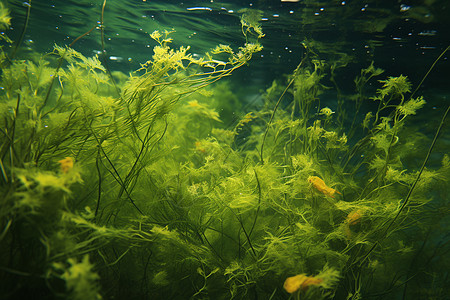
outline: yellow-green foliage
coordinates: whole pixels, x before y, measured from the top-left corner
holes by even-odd
[[[6,292],[13,294],[25,285],[36,286],[70,299],[130,298],[175,299],[179,298],[208,299],[289,298],[282,284],[287,278],[301,274],[314,278],[314,286],[292,292],[291,299],[355,299],[397,289],[421,272],[411,261],[422,253],[417,244],[426,244],[432,212],[437,223],[445,217],[445,207],[436,212],[429,206],[440,194],[449,177],[449,156],[443,156],[441,165],[419,170],[408,148],[417,141],[428,142],[427,137],[416,135],[407,122],[427,103],[422,97],[407,98],[412,86],[406,76],[392,77],[380,81],[374,98],[379,108],[350,120],[352,128],[345,127],[346,106],[342,103],[339,109],[321,104],[325,78],[336,71],[336,63],[321,60],[310,44],[304,43],[308,54],[286,82],[276,80],[266,92],[264,108],[237,112],[237,120],[222,114],[222,108],[230,112],[235,107],[221,103],[229,96],[232,102],[240,102],[231,84],[213,85],[247,63],[261,47],[258,43],[248,43],[250,32],[261,38],[260,11],[244,10],[240,24],[248,42],[237,50],[222,44],[199,58],[190,54],[188,46],[171,47],[171,32],[153,32],[149,37],[156,41],[152,57],[130,76],[114,73],[114,82],[96,55],[89,58],[69,47],[55,46],[53,52],[36,60],[2,62],[2,92],[0,96],[0,164],[1,170],[0,227],[0,270],[5,273]],[[365,87],[370,79],[383,73],[372,64],[355,78],[356,95],[342,96],[347,100],[356,100],[355,108],[358,113],[367,99]],[[422,236],[423,242],[409,237],[410,232]],[[280,96],[286,97],[287,105],[280,105]],[[0,15],[7,15],[2,5]]]
[[[247,34],[251,33],[256,34],[257,37],[260,38],[264,37],[265,34],[262,32],[262,28],[260,24],[263,14],[263,12],[259,10],[245,8],[247,9],[242,9],[238,11],[238,12],[242,14],[241,19],[242,31],[244,35],[248,38]]]
[[[0,2],[0,29],[3,30],[7,29],[11,24],[11,20],[9,8],[8,10],[3,3],[4,2]],[[0,35],[0,41],[3,40],[9,43],[13,43],[12,42],[5,33],[2,32]],[[1,59],[2,62],[4,58],[4,57],[2,54]]]
[[[65,281],[68,292],[68,298],[76,300],[87,299],[85,300],[98,299],[102,299],[101,295],[98,292],[98,288],[97,281],[99,278],[98,274],[93,271],[93,265],[89,261],[89,256],[85,255],[81,261],[74,258],[67,259],[67,264],[61,263],[53,263],[53,267],[56,272],[63,272],[58,276]]]
[[[200,246],[189,245],[176,232],[176,228],[189,228],[187,221],[173,224],[170,229],[158,226],[153,217],[148,223],[131,221],[138,215],[154,207],[159,211],[162,197],[176,196],[176,190],[160,193],[165,189],[176,188],[177,184],[167,179],[174,175],[173,179],[179,178],[178,170],[188,173],[193,166],[177,166],[182,162],[177,156],[172,162],[172,172],[165,172],[160,160],[163,156],[169,166],[171,159],[167,154],[165,145],[174,150],[188,145],[192,155],[196,153],[192,142],[176,145],[183,139],[161,141],[168,130],[167,120],[176,116],[168,116],[178,101],[192,95],[207,96],[209,92],[201,90],[247,63],[253,53],[262,49],[261,45],[248,43],[237,52],[228,46],[222,45],[196,60],[188,53],[189,47],[169,48],[170,32],[160,33],[156,31],[150,35],[157,42],[152,59],[146,62],[124,82],[113,83],[97,56],[87,57],[71,48],[55,45],[53,52],[36,60],[14,60],[10,65],[2,64],[2,92],[0,104],[1,143],[0,147],[2,200],[1,224],[5,226],[1,236],[5,251],[20,244],[9,229],[15,230],[22,225],[28,232],[22,237],[28,245],[23,247],[33,249],[45,260],[27,261],[25,251],[2,255],[1,263],[25,261],[24,268],[31,267],[30,272],[41,272],[51,263],[59,273],[73,299],[98,299],[97,275],[92,271],[87,255],[79,262],[76,257],[102,249],[96,257],[108,262],[111,249],[106,246],[112,239],[123,248],[123,257],[130,251],[132,243],[142,244],[158,240],[161,258],[171,249],[174,260],[184,248],[185,256],[204,251]],[[206,121],[221,122],[218,114],[207,102],[200,103],[192,98],[186,102],[190,110],[178,123],[192,123],[180,128],[183,133],[189,131],[199,117]],[[210,156],[222,161],[227,156],[213,140],[205,140]],[[192,131],[190,137],[200,139],[209,137],[212,126],[201,136],[200,132]],[[2,26],[9,24],[8,11],[1,5]],[[165,216],[153,216],[165,224],[174,216],[169,210]],[[120,210],[125,219],[116,219],[111,227],[112,219]],[[65,167],[57,165],[66,157],[72,163]],[[228,58],[224,61],[216,59],[216,55]],[[171,277],[178,272],[174,267]],[[203,164],[203,157],[199,157],[199,162]],[[18,225],[11,220],[20,220]],[[67,259],[68,265],[60,262]]]

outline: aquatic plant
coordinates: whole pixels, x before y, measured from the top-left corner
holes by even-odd
[[[61,272],[57,277],[66,282],[67,289],[74,299],[99,297],[95,272],[90,275],[91,265],[84,274],[80,271],[89,263],[85,254],[100,251],[91,257],[108,259],[107,245],[113,236],[117,243],[122,239],[146,243],[152,239],[147,233],[139,234],[140,229],[126,238],[128,230],[110,228],[111,219],[119,210],[127,215],[126,220],[136,217],[134,212],[128,215],[125,202],[143,216],[144,199],[136,203],[134,191],[142,171],[148,174],[151,165],[165,151],[157,147],[167,129],[167,115],[175,106],[176,102],[228,75],[246,63],[261,46],[248,43],[236,53],[229,46],[221,45],[203,57],[194,59],[188,52],[189,47],[169,48],[170,32],[155,31],[149,36],[157,42],[152,59],[148,61],[122,85],[118,97],[114,96],[118,87],[108,76],[108,72],[96,56],[88,58],[70,47],[55,46],[53,52],[36,60],[2,62],[1,136],[2,206],[1,222],[2,226],[2,272],[17,274],[37,274],[54,282],[56,272]],[[8,11],[1,5],[2,24],[9,24]],[[225,62],[214,58],[217,54],[229,56]],[[27,261],[31,248],[35,253],[35,260]],[[160,235],[152,222],[154,237]],[[45,272],[50,264],[57,271]],[[134,246],[125,246],[124,255]],[[11,283],[18,278],[7,278],[6,282]],[[2,48],[2,58],[8,57]],[[22,286],[20,279],[14,286]],[[11,253],[6,249],[17,249]],[[65,267],[66,260],[71,266]],[[114,202],[118,207],[110,207]],[[10,293],[2,288],[2,293]]]
[[[235,100],[239,97],[229,84],[214,84],[247,63],[262,46],[248,42],[251,33],[254,40],[262,36],[258,11],[244,11],[240,22],[248,43],[237,50],[222,44],[200,57],[191,55],[188,46],[171,47],[171,31],[155,31],[148,37],[155,41],[152,58],[129,76],[112,72],[96,56],[87,57],[71,47],[55,45],[52,52],[37,59],[2,61],[2,91],[0,99],[0,157],[1,177],[0,248],[1,295],[7,299],[30,297],[40,290],[50,297],[81,299],[120,298],[191,299],[327,299],[357,299],[391,292],[429,294],[411,285],[416,280],[436,281],[435,297],[444,294],[445,279],[437,280],[446,268],[432,262],[447,252],[445,239],[436,243],[447,211],[443,199],[450,172],[449,155],[441,155],[439,164],[425,165],[437,140],[439,130],[425,153],[409,154],[410,143],[421,141],[410,121],[426,104],[426,99],[411,94],[412,85],[405,75],[378,80],[378,89],[371,99],[365,85],[383,72],[372,64],[359,72],[355,80],[355,95],[343,95],[340,109],[320,99],[327,87],[323,81],[330,76],[338,76],[337,64],[323,60],[312,42],[304,41],[306,55],[286,81],[278,80],[266,91],[263,108],[245,112],[235,121],[222,114],[224,94]],[[418,257],[424,255],[433,264],[433,274],[425,274]],[[365,101],[373,101],[379,106],[370,113],[366,111]],[[347,119],[349,109],[358,112],[358,117]],[[425,162],[419,167],[413,161],[417,159]],[[2,47],[2,57],[9,57]],[[0,16],[7,14],[2,6]]]
[[[238,11],[241,15],[242,13],[240,21],[241,19],[242,32],[248,41],[249,36],[247,35],[252,34],[256,34],[257,38],[261,38],[265,35],[262,30],[262,26],[261,26],[260,22],[262,18],[263,12],[259,10],[246,8]]]

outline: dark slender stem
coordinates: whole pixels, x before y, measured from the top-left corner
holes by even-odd
[[[19,47],[22,42],[28,26],[31,8],[31,6],[32,0],[29,0],[29,2],[24,2],[24,6],[25,4],[27,7],[26,17],[23,29],[21,33],[21,35],[15,46],[15,47],[11,55],[11,60],[14,59]]]
[[[386,227],[385,233],[387,234],[390,228],[395,222],[408,203],[411,195],[417,184],[429,158],[437,140],[444,123],[450,109],[449,105],[443,116],[441,120],[441,122],[437,130],[433,140],[428,150],[427,154],[425,158],[418,174],[413,184],[409,190],[407,195],[403,203],[398,212],[387,228]]]
[[[95,217],[97,217],[99,209],[101,197],[102,178],[102,177],[99,164],[100,156],[100,151],[99,149],[96,161],[96,167],[98,175],[98,192],[97,203],[95,213]]]
[[[449,105],[443,116],[437,130],[433,140],[429,148],[426,156],[421,167],[413,184],[409,190],[402,205],[397,213],[381,235],[381,238],[377,240],[367,253],[364,256],[360,261],[361,264],[370,254],[375,248],[388,234],[389,229],[391,228],[407,205],[411,196],[411,195],[415,188],[419,180],[429,158],[437,140],[441,130],[443,126],[449,111],[450,111],[450,107]]]
[[[261,164],[264,164],[263,153],[264,146],[267,135],[271,124],[274,118],[276,112],[285,94],[295,80],[296,76],[307,56],[305,56],[297,67],[295,71],[294,72],[293,77],[279,98],[274,108],[270,119],[267,125],[266,124],[266,129],[263,136],[262,145],[261,143],[260,158]]]
[[[409,99],[411,99],[419,89],[432,70],[436,64],[449,49],[450,51],[450,44],[436,59],[429,69],[425,75],[422,79],[418,86],[416,88],[411,95]]]
[[[258,194],[258,205],[254,220],[251,228],[249,232],[249,237],[250,237],[253,231],[256,224],[260,209],[261,199],[261,187],[260,183],[256,170],[254,170],[255,176],[257,182]]]
[[[94,25],[90,30],[78,37],[73,41],[71,42],[73,43],[69,44],[69,46],[71,49],[73,45],[80,39],[87,35],[94,30],[97,26],[98,25]]]

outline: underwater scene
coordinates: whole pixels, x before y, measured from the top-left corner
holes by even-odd
[[[160,1],[144,0],[80,0],[0,1],[0,300],[27,299],[272,299],[312,300],[321,299],[450,299],[450,125],[450,2],[446,0],[350,0]]]

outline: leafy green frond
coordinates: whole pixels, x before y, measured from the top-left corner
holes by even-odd
[[[95,55],[95,56],[87,58],[83,56],[80,56],[81,62],[78,63],[79,66],[83,68],[87,69],[91,71],[99,70],[103,72],[106,72],[106,70],[99,60],[98,57],[98,55]]]
[[[11,20],[10,13],[9,9],[8,9],[4,6],[3,2],[0,2],[0,29],[4,30],[4,29],[8,28],[11,24]],[[4,35],[2,33],[0,36],[1,39],[3,37],[4,39]]]
[[[387,154],[389,149],[391,145],[391,136],[385,133],[379,132],[381,133],[378,133],[372,137],[371,136],[371,140],[376,148],[384,151],[385,154]]]
[[[362,124],[363,128],[368,129],[369,129],[370,124],[371,120],[373,117],[373,116],[372,112],[368,112],[365,117]]]
[[[87,300],[94,300],[103,299],[99,293],[98,281],[100,277],[93,269],[94,267],[89,260],[89,255],[85,255],[80,262],[77,258],[68,258],[66,263],[53,263],[52,267],[54,268],[55,272],[60,273],[59,277],[64,280],[71,299],[78,300],[86,299]]]
[[[70,63],[74,62],[76,57],[77,58],[78,58],[83,55],[72,48],[71,48],[67,46],[63,47],[56,44],[54,46],[53,54],[55,54],[60,57],[60,58],[65,60]]]
[[[246,8],[238,11],[240,13],[242,13],[241,18],[242,31],[245,36],[247,37],[247,33],[252,33],[256,34],[258,38],[262,38],[266,35],[262,32],[262,28],[260,24],[263,12],[259,10]]]
[[[381,75],[384,71],[384,70],[380,68],[376,68],[374,65],[374,61],[372,61],[370,66],[366,68],[361,70],[361,73],[362,75],[372,77]]]
[[[405,117],[409,115],[415,115],[417,110],[423,107],[426,103],[422,96],[419,97],[415,99],[412,99],[397,107],[397,109],[401,115]]]
[[[156,30],[150,34],[150,36],[153,40],[157,41],[160,46],[162,47],[166,47],[167,44],[172,42],[174,40],[168,36],[174,32],[174,30],[170,31],[166,30],[162,33],[160,31]]]
[[[391,76],[387,78],[389,79],[383,80],[379,80],[379,82],[383,84],[382,88],[376,91],[381,96],[381,100],[382,99],[389,95],[403,95],[410,92],[411,90],[411,84],[406,76],[401,75],[397,77],[393,77]]]

